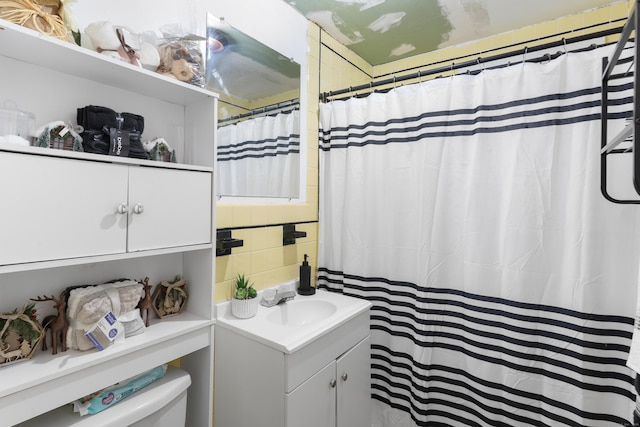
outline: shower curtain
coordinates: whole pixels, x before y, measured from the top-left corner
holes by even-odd
[[[299,111],[295,110],[287,113],[255,118],[219,128],[217,136],[218,141],[217,150],[217,174],[218,195],[231,196],[290,197],[298,194],[300,140],[299,121]]]
[[[573,53],[543,64],[523,63],[478,74],[441,78],[359,99],[331,102],[321,106],[320,169],[319,287],[371,300],[373,426],[387,427],[444,425],[453,426],[616,426],[630,422],[634,403],[634,373],[625,365],[633,328],[638,273],[639,241],[637,207],[608,203],[599,192],[601,59],[610,52],[596,51]],[[632,109],[629,91],[619,90],[614,114]]]

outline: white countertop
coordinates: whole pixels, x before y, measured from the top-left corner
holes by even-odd
[[[313,295],[309,296],[296,295],[293,300],[271,307],[265,307],[260,305],[256,316],[248,319],[239,319],[232,314],[229,300],[216,305],[217,317],[216,327],[226,328],[235,332],[263,343],[273,348],[288,354],[292,353],[317,339],[343,323],[370,309],[371,303],[363,299],[343,295],[338,293],[319,290]],[[310,303],[316,301],[325,306],[331,304],[335,306],[335,312],[309,322],[285,324],[271,321],[275,317],[286,316],[288,310],[293,311],[296,304],[305,305]],[[263,298],[260,294],[257,298]]]

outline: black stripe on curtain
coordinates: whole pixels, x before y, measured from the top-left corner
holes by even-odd
[[[635,401],[634,377],[626,365],[634,319],[623,316],[586,313],[555,306],[527,303],[450,289],[420,287],[416,284],[377,277],[365,277],[319,267],[318,287],[366,299],[372,303],[371,332],[392,339],[408,340],[418,349],[438,349],[510,370],[537,376],[572,387],[597,393],[614,393]],[[541,394],[506,385],[442,363],[421,364],[412,355],[393,350],[384,345],[385,339],[378,339],[372,346],[372,397],[393,407],[409,413],[420,426],[427,416],[440,415],[450,420],[454,426],[471,425],[511,426],[519,424],[545,426],[540,417],[551,421],[550,426],[561,425],[583,427],[585,422],[604,422],[613,425],[627,425],[627,420],[609,414],[590,411]],[[437,408],[452,408],[447,414]],[[512,422],[496,421],[495,416]]]
[[[247,158],[256,158],[273,157],[281,155],[286,155],[300,152],[300,134],[293,134],[274,138],[252,141],[247,141],[234,145],[218,145],[217,161],[228,161],[239,160]]]
[[[408,143],[431,138],[437,138],[506,132],[520,129],[564,125],[589,121],[600,120],[600,113],[581,114],[581,110],[588,110],[600,106],[600,87],[517,100],[499,104],[481,105],[475,108],[428,112],[412,117],[392,119],[382,122],[369,122],[319,131],[320,149],[324,151],[371,145],[382,145],[398,143]],[[629,116],[633,99],[631,95],[620,97],[611,96],[609,119],[622,119]],[[631,82],[610,87],[613,94],[626,92],[633,88]],[[619,105],[627,108],[620,109]],[[491,114],[481,115],[485,112]]]

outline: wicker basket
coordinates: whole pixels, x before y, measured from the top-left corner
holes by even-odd
[[[52,15],[61,16],[62,6],[63,6],[60,0],[34,0],[34,4],[35,3],[40,6],[40,9],[45,13]]]
[[[62,17],[62,12],[63,4],[58,0],[0,0],[0,18],[4,19],[8,21],[37,31],[63,40],[69,40],[69,35]]]

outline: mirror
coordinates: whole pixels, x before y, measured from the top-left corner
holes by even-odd
[[[299,64],[238,30],[221,19],[209,14],[207,18],[206,67],[206,87],[219,94],[217,146],[217,196],[276,198],[296,199],[300,194],[300,83],[301,68]]]

